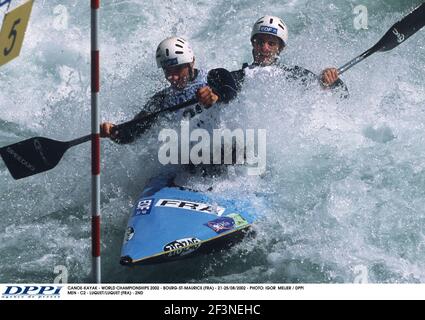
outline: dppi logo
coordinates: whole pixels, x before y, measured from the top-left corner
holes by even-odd
[[[60,291],[62,288],[62,286],[7,286],[5,290],[2,294],[2,298],[24,298],[22,297],[31,298],[49,298],[47,297],[54,298],[60,298]]]

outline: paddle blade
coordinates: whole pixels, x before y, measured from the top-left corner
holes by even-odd
[[[388,51],[394,48],[406,40],[415,33],[422,28],[425,24],[425,3],[423,3],[412,11],[412,12],[402,19],[393,25],[375,46],[377,49],[377,51]]]
[[[68,148],[68,144],[65,142],[56,141],[51,139],[40,137],[35,137],[7,146],[0,148],[0,154],[7,167],[14,179],[16,180],[43,172],[51,169],[57,165],[64,153]]]

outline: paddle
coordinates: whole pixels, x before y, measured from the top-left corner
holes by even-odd
[[[407,39],[419,30],[425,25],[425,2],[416,8],[410,13],[402,19],[393,25],[381,39],[371,48],[355,58],[338,69],[338,75],[343,73],[372,54],[379,51],[382,52],[388,51],[396,47]]]
[[[220,97],[220,101],[227,103],[236,96],[236,85],[234,80],[230,73],[225,69],[219,68],[208,71],[208,84]],[[147,122],[151,121],[161,114],[167,112],[177,111],[178,110],[197,103],[197,99],[193,99],[186,102],[142,117],[117,125],[112,128],[112,133],[115,134],[119,132],[122,134],[124,132],[124,136],[134,135],[138,135],[137,131],[144,128]]]
[[[10,145],[0,148],[0,154],[7,167],[14,179],[19,179],[34,175],[54,168],[68,149],[72,147],[91,140],[92,134],[69,141],[58,141],[43,137],[35,137]],[[208,74],[208,84],[220,97],[219,101],[228,102],[236,96],[236,85],[230,73],[224,69],[213,69]],[[170,107],[134,120],[129,121],[116,126],[120,130],[132,130],[140,124],[150,120],[163,113],[176,111],[196,103],[197,99],[192,100]]]

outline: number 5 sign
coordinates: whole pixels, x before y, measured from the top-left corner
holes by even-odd
[[[31,11],[34,0],[31,0],[19,7],[7,13],[5,16],[0,34],[0,66],[10,61],[18,56],[20,52]]]

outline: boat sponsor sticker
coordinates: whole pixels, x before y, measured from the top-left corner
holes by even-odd
[[[195,251],[201,246],[201,240],[197,238],[191,237],[193,238],[187,238],[176,240],[165,245],[163,250],[166,252],[169,252],[168,257],[174,257],[187,255],[194,252]]]
[[[167,207],[194,211],[217,215],[217,216],[221,216],[224,212],[225,208],[218,206],[209,204],[193,202],[184,200],[168,199],[159,199],[155,206],[158,207]]]
[[[220,217],[220,218],[210,221],[204,224],[206,226],[210,228],[214,231],[219,234],[233,229],[235,225],[235,220],[230,217]]]
[[[124,243],[128,242],[129,241],[133,238],[134,234],[134,228],[132,227],[128,227],[126,230],[124,238]]]
[[[231,218],[234,220],[235,226],[237,228],[242,227],[249,224],[241,215],[236,213],[231,213],[233,214],[229,214],[225,216]]]
[[[135,216],[140,215],[146,215],[150,214],[152,208],[152,204],[154,200],[155,199],[142,199],[144,200],[140,200],[137,205],[135,211]]]

